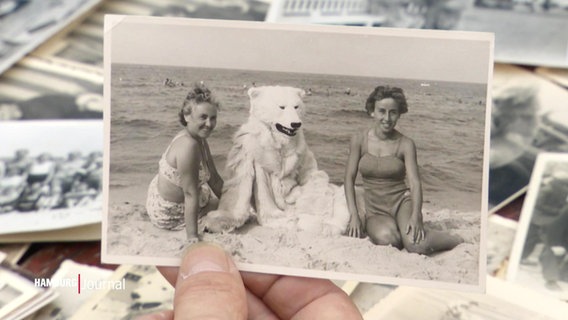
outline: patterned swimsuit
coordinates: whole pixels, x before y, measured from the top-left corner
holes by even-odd
[[[154,177],[151,182],[148,189],[148,194],[146,204],[146,208],[151,221],[156,226],[163,229],[174,230],[180,230],[185,227],[184,210],[185,209],[184,202],[179,203],[168,201],[161,196],[158,189],[158,180],[160,176],[181,189],[181,176],[178,170],[167,162],[166,155],[174,141],[185,134],[180,134],[174,138],[162,156],[158,163],[159,168],[158,173]],[[210,173],[207,166],[202,159],[199,169],[199,207],[204,208],[209,202],[211,191],[207,184],[210,178]],[[205,157],[207,153],[203,149],[202,153]]]

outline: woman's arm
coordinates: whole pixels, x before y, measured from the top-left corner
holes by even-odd
[[[360,134],[356,134],[351,138],[349,155],[345,171],[344,184],[347,206],[351,216],[348,228],[348,235],[352,237],[361,237],[361,223],[356,203],[355,186],[355,182],[358,170],[358,166],[361,155],[361,146],[362,140]]]
[[[405,231],[407,235],[410,234],[414,243],[418,243],[425,238],[423,225],[422,206],[423,199],[421,182],[418,168],[416,147],[412,139],[403,136],[401,141],[404,160],[411,195],[412,203],[412,214]]]
[[[224,182],[222,178],[219,174],[217,170],[211,154],[209,146],[207,142],[208,141],[204,141],[205,149],[207,156],[207,165],[211,176],[208,184],[211,189],[216,196],[220,199]]]
[[[181,141],[169,150],[175,153],[176,163],[177,169],[181,177],[181,186],[183,190],[185,210],[184,215],[186,225],[187,239],[198,238],[198,231],[197,222],[199,206],[199,166],[201,159],[201,155],[198,142],[191,138]]]

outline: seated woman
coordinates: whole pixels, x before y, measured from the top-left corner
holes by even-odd
[[[63,194],[64,194],[70,191],[75,180],[84,176],[86,171],[83,168],[85,161],[82,157],[80,152],[70,152],[65,160],[60,162],[57,164],[54,176],[52,180],[52,187],[59,190]]]
[[[20,197],[18,205],[18,209],[23,211],[38,210],[45,210],[54,208],[60,205],[62,199],[60,190],[57,188],[53,188],[53,179],[57,171],[57,165],[50,154],[46,153],[41,153],[32,163],[29,168],[27,179],[27,186]]]
[[[423,254],[430,254],[438,251],[451,249],[463,241],[460,237],[432,230],[425,230],[423,226],[422,209],[422,188],[418,168],[415,144],[412,140],[395,129],[399,117],[407,111],[407,102],[402,89],[394,87],[381,86],[376,88],[367,101],[367,106],[371,106],[369,110],[376,122],[375,126],[353,136],[350,145],[350,151],[345,174],[345,189],[347,204],[351,217],[348,228],[348,235],[354,237],[361,237],[364,230],[372,242],[378,245],[391,245],[400,249],[404,248],[408,251]],[[359,170],[363,179],[365,209],[357,207],[354,183]]]
[[[12,211],[16,208],[18,200],[19,199],[27,184],[26,183],[27,175],[20,173],[17,167],[7,167],[6,171],[3,177],[0,178],[0,213]]]
[[[32,183],[38,182],[42,184],[46,184],[50,183],[56,171],[56,163],[52,160],[50,155],[46,153],[41,153],[36,159],[30,166],[28,172],[27,183],[31,185]]]
[[[219,104],[212,96],[210,90],[201,85],[196,85],[188,94],[179,113],[180,122],[184,127],[173,139],[163,154],[159,162],[159,171],[149,185],[146,208],[152,223],[157,227],[170,230],[180,230],[185,227],[188,240],[197,240],[198,234],[197,222],[199,216],[216,208],[217,203],[210,198],[211,189],[216,196],[220,197],[223,184],[223,180],[218,173],[213,161],[208,144],[207,139],[216,125]]]
[[[98,191],[89,187],[87,183],[78,179],[74,180],[70,190],[64,194],[64,201],[65,207],[69,208],[74,207],[81,207],[86,206],[92,203],[96,198],[98,194]]]

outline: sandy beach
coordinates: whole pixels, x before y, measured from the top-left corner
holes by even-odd
[[[391,247],[375,246],[367,239],[357,239],[344,236],[336,238],[316,236],[307,232],[292,232],[282,229],[273,229],[250,223],[234,233],[220,234],[203,233],[203,240],[218,243],[234,256],[237,262],[247,265],[267,265],[296,268],[318,271],[331,271],[341,273],[351,273],[353,277],[368,275],[406,279],[427,280],[463,284],[474,284],[478,282],[479,228],[479,216],[471,212],[460,212],[449,210],[430,211],[425,209],[425,225],[430,229],[450,231],[463,237],[465,242],[450,251],[428,256],[411,253]],[[178,257],[186,246],[185,231],[169,231],[156,228],[150,222],[143,205],[122,203],[111,207],[113,214],[109,222],[110,226],[108,242],[113,248],[113,254],[128,256]]]

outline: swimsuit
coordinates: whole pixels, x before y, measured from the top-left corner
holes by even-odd
[[[184,135],[178,135],[172,141],[162,156],[158,163],[159,168],[158,173],[152,180],[149,186],[146,207],[148,214],[152,223],[158,227],[163,229],[174,230],[180,230],[185,227],[184,210],[185,209],[184,202],[179,203],[168,201],[161,196],[158,189],[158,177],[161,176],[176,186],[181,188],[181,176],[178,170],[170,165],[166,159],[166,155],[174,141]],[[199,208],[201,209],[208,205],[211,191],[207,184],[210,178],[210,173],[207,166],[202,159],[199,169]],[[204,158],[208,154],[203,150]]]
[[[376,156],[368,153],[368,131],[363,138],[362,150],[363,155],[360,160],[359,167],[363,180],[365,207],[365,217],[377,215],[388,215],[395,218],[400,208],[403,203],[411,203],[410,193],[405,181],[406,173],[405,164],[397,155],[402,137],[398,139],[396,149],[392,155]]]
[[[42,163],[34,163],[30,168],[29,173],[27,179],[27,183],[30,184],[37,182],[43,182],[48,178],[51,171],[54,165],[52,162],[44,162]]]

